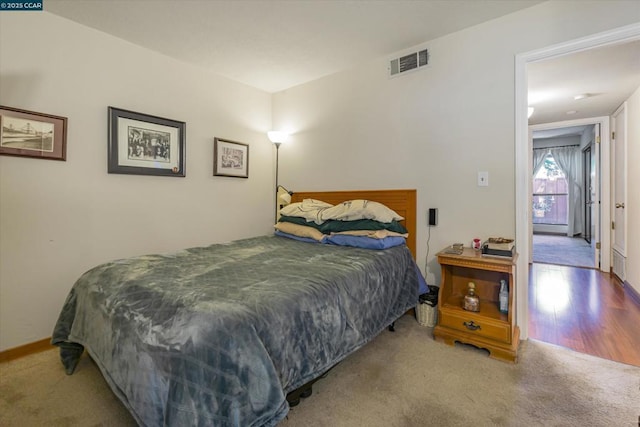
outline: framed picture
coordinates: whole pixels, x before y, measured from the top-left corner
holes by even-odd
[[[214,138],[214,176],[220,176],[248,178],[249,164],[249,145],[242,143],[219,138]]]
[[[0,154],[5,155],[29,157],[65,161],[66,157],[67,118],[3,106],[0,106]]]
[[[185,133],[186,123],[182,122],[129,111],[109,106],[108,145],[108,173],[185,177]]]

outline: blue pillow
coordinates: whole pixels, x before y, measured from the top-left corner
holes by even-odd
[[[302,237],[287,233],[279,231],[280,230],[275,230],[274,234],[281,237],[284,237],[292,239],[310,243],[320,243],[320,242],[314,239],[305,237]]]
[[[329,244],[344,246],[348,246],[369,249],[375,249],[380,250],[406,244],[405,238],[398,236],[391,236],[379,239],[363,236],[357,236],[341,234],[334,234],[326,237],[323,242]]]

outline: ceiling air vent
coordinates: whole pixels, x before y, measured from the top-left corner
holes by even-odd
[[[428,64],[428,51],[429,50],[425,49],[420,51],[405,55],[401,57],[394,59],[390,61],[390,76],[398,75],[408,71],[414,70],[424,66]]]

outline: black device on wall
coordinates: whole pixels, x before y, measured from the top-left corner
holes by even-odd
[[[437,208],[430,208],[428,212],[428,225],[431,226],[436,226],[437,224]]]

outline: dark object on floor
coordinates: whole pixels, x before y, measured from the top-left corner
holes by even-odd
[[[290,392],[286,395],[286,399],[288,403],[290,408],[297,406],[300,402],[301,398],[306,398],[312,396],[312,385],[319,380],[327,377],[329,373],[337,364],[318,377],[310,381],[296,389]],[[391,332],[395,332],[395,321],[388,326],[388,330]],[[432,287],[438,289],[440,288],[434,287]]]
[[[309,398],[312,394],[312,385],[319,380],[323,378],[326,378],[333,367],[326,372],[320,376],[312,380],[287,394],[286,399],[288,403],[290,408],[297,406],[300,402],[301,398]]]

